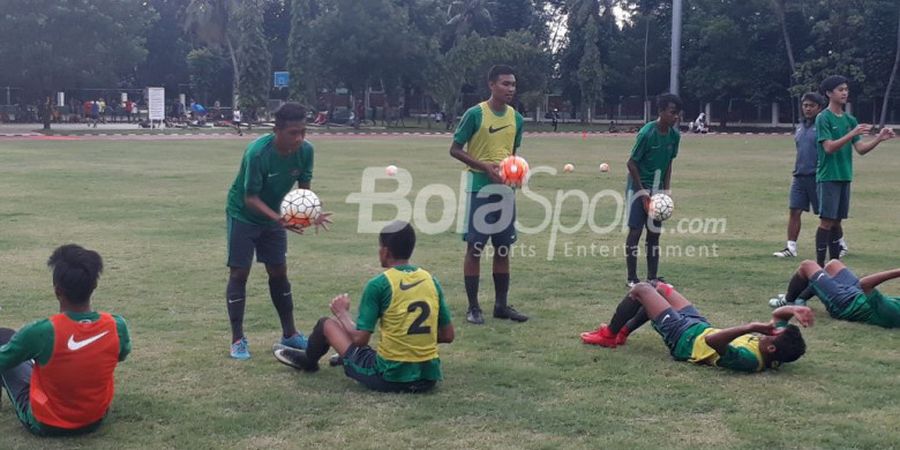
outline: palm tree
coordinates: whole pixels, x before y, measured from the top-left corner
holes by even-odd
[[[225,47],[230,57],[233,71],[233,83],[232,90],[233,104],[237,105],[240,82],[240,68],[236,51],[229,30],[233,28],[231,20],[240,3],[239,0],[191,0],[185,10],[184,29],[193,34],[202,42],[210,47],[218,48]]]
[[[449,19],[447,23],[448,26],[454,27],[454,36],[455,40],[464,37],[473,31],[479,34],[488,34],[493,23],[491,8],[496,7],[496,2],[491,0],[454,0],[449,6],[447,12]]]

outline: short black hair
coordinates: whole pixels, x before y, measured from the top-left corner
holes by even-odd
[[[849,80],[845,77],[840,75],[833,75],[824,79],[819,86],[819,90],[820,94],[824,95],[828,92],[833,90],[842,84],[849,84]]]
[[[777,363],[771,365],[774,367],[781,364],[795,361],[805,354],[806,349],[806,345],[800,330],[796,325],[791,324],[786,327],[782,333],[775,337],[773,343],[777,349],[771,355],[772,361]]]
[[[814,92],[806,92],[802,97],[801,102],[809,101],[818,104],[820,107],[824,107],[827,103],[826,98],[822,95],[818,93]]]
[[[412,226],[407,222],[397,220],[391,223],[383,228],[379,236],[379,241],[380,245],[388,249],[394,259],[399,260],[405,260],[410,258],[413,252],[416,241],[416,235]]]
[[[657,97],[657,110],[662,111],[666,110],[670,104],[675,106],[677,111],[682,111],[683,103],[679,96],[675,94],[668,93],[664,93]]]
[[[289,102],[282,104],[275,113],[275,127],[282,128],[287,125],[288,122],[299,121],[305,121],[307,117],[307,109],[302,105],[295,102]]]
[[[488,82],[496,82],[501,75],[516,75],[515,70],[511,67],[507,65],[494,65],[490,70],[488,76]]]
[[[87,303],[96,287],[100,275],[103,269],[103,264],[101,256],[96,251],[88,250],[76,244],[68,244],[56,248],[46,263],[53,270],[53,285],[62,292],[66,299],[73,303],[80,304]]]

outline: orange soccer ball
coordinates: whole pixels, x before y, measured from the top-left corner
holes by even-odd
[[[500,167],[500,176],[507,185],[520,186],[524,183],[529,170],[529,166],[527,162],[524,158],[515,155],[511,155],[502,160],[499,165]]]

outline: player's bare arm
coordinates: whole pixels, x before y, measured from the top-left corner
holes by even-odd
[[[860,286],[865,294],[868,294],[879,285],[892,279],[900,278],[900,268],[899,268],[869,275],[860,279]]]
[[[877,147],[882,142],[894,138],[895,134],[893,130],[889,128],[883,128],[874,138],[865,142],[858,142],[853,146],[859,155],[864,155]]]
[[[450,155],[470,167],[477,170],[485,172],[494,183],[502,183],[503,181],[499,173],[499,165],[487,163],[473,158],[464,150],[463,145],[453,141],[450,148]]]
[[[851,142],[853,138],[866,134],[871,130],[871,125],[861,124],[837,140],[826,140],[822,142],[823,148],[827,154],[832,154],[837,152],[847,144]]]
[[[766,335],[771,335],[776,332],[774,325],[770,323],[753,322],[747,324],[724,329],[709,335],[705,337],[706,343],[720,355],[724,355],[727,351],[731,341],[745,334],[752,333],[758,333]]]
[[[806,327],[812,326],[814,322],[814,313],[812,309],[804,306],[797,306],[787,305],[775,309],[772,313],[773,320],[778,321],[789,321],[794,317],[801,326]]]
[[[357,330],[354,322],[350,316],[349,311],[350,302],[349,295],[345,293],[337,296],[333,298],[330,304],[330,308],[335,317],[341,325],[348,333],[354,345],[361,346],[368,345],[371,336],[371,332],[365,331]]]

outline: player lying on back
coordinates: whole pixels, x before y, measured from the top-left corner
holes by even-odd
[[[24,326],[18,332],[0,327],[0,379],[12,402],[18,418],[28,431],[41,436],[71,435],[92,432],[99,427],[106,415],[114,395],[114,371],[118,363],[125,360],[131,349],[129,334],[124,318],[93,310],[90,298],[96,287],[103,265],[99,253],[71,244],[58,247],[49,259],[48,266],[52,268],[55,294],[58,300],[60,313]]]
[[[331,308],[335,318],[321,318],[310,335],[307,350],[302,350],[275,345],[274,355],[277,360],[296,369],[312,372],[318,370],[318,362],[331,346],[340,355],[346,375],[369,389],[384,392],[423,392],[431,390],[442,377],[440,360],[437,349],[437,343],[451,343],[454,339],[454,330],[440,285],[430,273],[409,263],[415,244],[415,233],[411,225],[405,222],[395,221],[384,228],[379,237],[379,260],[386,271],[372,279],[366,285],[360,303],[358,319],[355,323],[350,319],[348,294],[342,294],[332,299]],[[368,345],[375,326],[380,321],[381,338],[377,352]]]
[[[900,298],[885,296],[876,287],[888,280],[900,278],[900,268],[881,272],[859,278],[839,260],[834,259],[828,262],[823,270],[816,261],[807,260],[802,262],[790,280],[786,293],[770,300],[770,306],[777,307],[784,305],[803,304],[814,295],[818,296],[831,316],[836,319],[857,322],[863,322],[888,328],[900,328]]]
[[[771,322],[754,322],[725,329],[713,328],[694,306],[669,284],[658,282],[655,288],[647,283],[641,283],[632,288],[617,308],[609,326],[602,325],[596,333],[584,333],[581,338],[585,343],[610,347],[616,347],[615,336],[626,322],[639,314],[643,307],[655,330],[660,334],[675,360],[708,365],[746,372],[758,372],[798,360],[805,352],[806,346],[798,327],[787,322],[794,317],[804,327],[813,325],[814,317],[812,310],[804,306],[784,306],[773,311]]]

